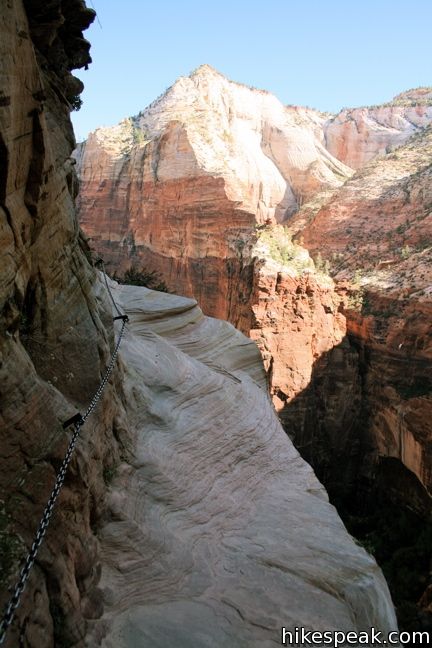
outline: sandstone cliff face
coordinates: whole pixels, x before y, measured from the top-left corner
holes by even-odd
[[[294,217],[290,224],[296,230],[300,230],[304,244],[313,254],[319,251],[332,260],[334,275],[340,279],[353,277],[356,270],[361,270],[368,282],[404,296],[425,291],[424,297],[428,296],[431,277],[429,260],[430,254],[432,221],[431,208],[432,201],[430,157],[432,149],[432,131],[429,127],[393,153],[369,163],[318,209],[311,209],[307,206]],[[422,299],[423,295],[418,293],[417,298]]]
[[[398,303],[383,312],[397,311],[395,330],[411,336],[402,319],[412,311],[402,300],[414,295],[419,306],[418,325],[413,323],[413,339],[425,333],[430,289],[430,131],[427,127],[432,117],[430,87],[407,91],[383,106],[342,111],[334,117],[298,107],[282,107],[272,95],[231,83],[205,65],[190,76],[179,81],[141,114],[111,129],[99,129],[76,151],[82,180],[81,219],[97,250],[120,272],[135,261],[161,272],[171,288],[197,298],[206,312],[227,319],[258,341],[265,361],[273,400],[288,430],[302,448],[316,446],[316,437],[326,436],[333,448],[343,428],[343,448],[356,428],[348,419],[368,419],[367,430],[380,426],[362,408],[362,350],[359,356],[357,331],[372,330],[370,319],[359,324],[351,306],[358,298],[342,287],[349,327],[338,309],[340,298],[310,267],[299,271],[254,249],[254,226],[283,222],[299,232],[314,257],[320,253],[331,261],[337,280],[352,279],[361,267],[361,291],[390,292]],[[407,453],[396,440],[387,451],[377,435],[372,434],[373,456],[405,456],[404,465],[416,465],[415,474],[429,475],[426,446],[421,454],[409,439],[404,445],[415,449]],[[337,185],[351,174],[347,167],[338,167],[327,151],[356,169],[376,157],[341,188]],[[387,322],[375,323],[380,344],[387,335]],[[380,388],[370,401],[383,403]],[[419,134],[401,149],[395,148],[415,133]],[[404,345],[394,331],[388,339]],[[323,435],[314,434],[325,419]],[[344,371],[350,386],[344,395]],[[381,366],[377,373],[384,378],[386,372]],[[393,410],[390,419],[400,420]],[[350,333],[353,346],[344,335]]]
[[[346,338],[345,317],[338,311],[340,299],[332,285],[311,267],[298,270],[256,249],[255,227],[288,220],[291,228],[303,231],[304,243],[315,256],[323,249],[339,269],[338,278],[352,277],[361,259],[362,271],[380,268],[379,281],[386,287],[403,285],[402,295],[430,289],[427,243],[431,226],[425,206],[429,204],[428,129],[416,141],[376,162],[339,188],[340,183],[350,175],[349,168],[338,166],[326,150],[355,167],[403,142],[415,131],[423,132],[432,117],[430,88],[407,92],[382,107],[344,111],[333,118],[301,107],[283,107],[272,95],[230,82],[207,65],[179,81],[143,112],[110,129],[98,129],[76,152],[82,183],[80,219],[95,248],[120,272],[135,262],[159,271],[172,289],[196,297],[206,313],[227,319],[258,342],[267,368],[271,395],[288,431],[311,461],[318,438],[326,437],[328,448],[317,453],[343,456],[355,427],[350,419],[362,419],[362,381],[358,354]],[[326,385],[319,393],[315,385]]]
[[[307,251],[301,246],[294,244],[282,226],[262,230],[248,254],[254,259],[246,307],[244,303],[239,306],[241,312],[250,314],[237,322],[257,344],[262,354],[273,404],[286,431],[302,454],[326,481],[333,495],[339,488],[346,489],[347,483],[351,485],[357,470],[353,460],[353,427],[359,412],[361,400],[361,382],[358,353],[348,341],[346,320],[341,311],[342,297],[336,293],[334,283],[327,273],[317,270]]]
[[[76,152],[81,183],[79,205],[81,225],[96,249],[109,263],[111,270],[121,272],[133,263],[160,272],[170,288],[179,293],[195,297],[206,314],[226,319],[258,341],[269,372],[270,390],[279,411],[307,386],[317,357],[340,342],[344,333],[344,318],[337,314],[339,298],[334,294],[332,286],[316,275],[312,265],[297,272],[290,262],[284,265],[253,246],[258,238],[254,228],[281,221],[318,192],[334,190],[352,173],[328,154],[324,147],[323,125],[328,117],[315,111],[297,107],[285,107],[271,94],[232,83],[206,65],[188,77],[181,79],[141,114],[112,128],[98,129]]]
[[[1,415],[0,439],[1,561],[1,605],[10,596],[6,589],[16,575],[19,561],[29,547],[67,447],[69,434],[62,430],[62,422],[88,403],[108,360],[113,339],[111,317],[94,290],[95,275],[87,259],[84,244],[79,232],[73,203],[77,185],[70,156],[75,143],[69,117],[70,103],[82,86],[68,71],[89,61],[89,46],[80,33],[93,19],[95,13],[78,0],[62,2],[27,2],[25,11],[22,2],[2,3],[1,15],[0,178],[0,365]],[[42,648],[63,642],[77,643],[86,633],[87,619],[96,613],[97,545],[93,527],[101,513],[104,494],[103,467],[120,453],[113,431],[119,436],[124,425],[117,395],[109,387],[96,420],[90,421],[72,464],[53,520],[42,547],[6,645],[23,645]]]
[[[394,148],[401,145],[413,135],[417,133],[430,124],[432,120],[432,88],[419,88],[398,95],[390,103],[377,106],[349,109],[344,109],[323,124],[325,146],[332,155],[354,169],[358,169],[377,155],[384,155]]]
[[[282,227],[264,229],[259,232],[252,248],[248,252],[253,264],[254,271],[247,305],[250,312],[248,327],[250,337],[256,341],[261,351],[269,378],[271,391],[277,409],[305,389],[310,381],[314,363],[322,355],[341,342],[346,332],[345,317],[338,312],[340,299],[334,290],[334,284],[328,275],[316,271],[314,264],[308,253],[303,247],[293,244]]]
[[[342,113],[334,118],[302,107],[283,107],[272,95],[232,83],[206,65],[187,78],[182,78],[142,113],[110,129],[98,129],[76,152],[81,178],[80,219],[98,252],[120,273],[133,263],[159,271],[173,290],[196,298],[206,313],[227,319],[245,332],[259,339],[265,334],[268,343],[261,345],[270,374],[271,389],[278,409],[298,395],[307,384],[317,357],[342,341],[343,317],[337,314],[338,298],[328,285],[323,292],[307,287],[317,297],[304,317],[286,305],[286,295],[294,303],[306,289],[301,274],[295,272],[289,286],[282,287],[274,277],[285,269],[276,270],[256,259],[248,245],[257,224],[281,222],[306,201],[303,218],[335,194],[340,201],[339,183],[351,174],[347,167],[336,166],[324,147],[356,165],[381,152],[383,146],[395,145],[431,121],[430,93],[426,88],[402,94],[387,106],[358,110],[362,117],[361,137],[347,140],[338,127],[356,123],[352,114]],[[381,255],[386,244],[390,255],[394,239],[383,241],[373,233],[362,244],[361,256]],[[405,227],[402,193],[399,197],[381,196],[392,222],[394,212],[401,228]],[[274,341],[290,338],[297,328],[302,342],[294,345]],[[372,196],[364,184],[362,196],[366,215]],[[365,224],[347,224],[342,246],[355,226],[362,232]],[[312,353],[313,339],[322,339],[322,353]],[[311,247],[315,256],[327,232],[322,224],[320,244]],[[327,245],[334,255],[340,251],[331,236]],[[428,234],[427,222],[423,233],[419,227],[415,235],[417,241]],[[297,214],[289,223],[300,228],[304,223]],[[376,191],[381,191],[382,178],[379,174],[374,184]],[[306,229],[305,243],[311,246],[311,236]],[[314,282],[310,272],[306,281]]]
[[[134,647],[163,648],[172,643],[185,648],[192,646],[280,646],[280,626],[303,626],[326,629],[366,629],[373,625],[387,630],[396,625],[385,584],[371,556],[352,542],[309,466],[305,464],[287,438],[271,406],[266,389],[266,379],[257,347],[227,323],[204,317],[194,300],[122,285],[115,290],[116,298],[132,319],[122,352],[130,412],[136,433],[131,462],[119,464],[109,492],[110,517],[99,531],[104,555],[101,586],[105,603],[104,617],[94,623],[86,645],[119,648]]]
[[[360,348],[363,359],[365,410],[365,426],[370,435],[371,455],[398,458],[407,469],[416,476],[427,492],[431,493],[431,438],[426,429],[430,419],[431,403],[430,365],[431,359],[432,242],[431,177],[432,130],[428,128],[386,157],[370,163],[359,172],[319,210],[302,232],[305,244],[312,251],[318,251],[331,260],[335,277],[340,285],[340,292],[344,297],[348,331],[351,337]],[[349,288],[346,283],[347,279],[355,284]],[[404,487],[401,482],[401,498]]]
[[[366,304],[359,311],[347,309],[347,329],[350,337],[359,349],[363,379],[363,399],[361,420],[366,432],[362,444],[368,449],[363,459],[363,474],[371,480],[387,469],[390,460],[395,459],[400,463],[389,473],[394,483],[388,482],[391,498],[423,514],[429,514],[432,502],[432,441],[430,433],[430,419],[432,412],[432,386],[430,378],[431,352],[431,323],[432,309],[430,303],[407,300],[398,300],[395,296],[383,295],[380,291],[370,290],[364,298]]]
[[[140,114],[112,128],[98,129],[78,149],[77,156],[81,185],[79,208],[82,227],[100,253],[120,271],[132,263],[142,264],[162,272],[169,285],[178,292],[196,297],[207,314],[230,319],[226,305],[226,293],[230,291],[227,274],[239,275],[237,244],[239,240],[257,224],[282,221],[319,190],[338,187],[352,172],[328,153],[318,134],[320,117],[310,112],[287,109],[271,94],[231,82],[208,66],[202,66],[189,77],[180,79],[160,98]]]

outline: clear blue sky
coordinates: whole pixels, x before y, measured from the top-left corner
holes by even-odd
[[[123,0],[87,0],[87,4],[96,8],[101,26],[97,20],[85,34],[91,42],[93,62],[88,71],[77,72],[87,87],[82,96],[84,103],[80,111],[72,114],[78,141],[98,126],[115,124],[124,117],[138,113],[177,79],[204,63],[210,64],[231,79],[271,91],[283,102],[310,106],[334,112],[342,107],[380,103],[404,90],[421,85],[432,85],[432,0]]]

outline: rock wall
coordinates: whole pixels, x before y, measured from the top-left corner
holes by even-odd
[[[71,153],[75,143],[69,116],[71,105],[82,86],[70,73],[70,69],[89,63],[89,44],[82,37],[82,30],[94,19],[94,13],[79,0],[45,3],[16,1],[2,4],[0,44],[1,89],[0,102],[0,272],[1,418],[0,437],[1,565],[1,605],[9,596],[6,587],[17,577],[19,561],[29,548],[67,447],[70,431],[63,431],[62,422],[88,404],[108,360],[113,339],[111,316],[105,308],[106,299],[99,296],[94,272],[87,258],[87,247],[79,232],[74,207],[77,185]],[[108,387],[97,417],[89,421],[70,469],[56,510],[7,641],[6,646],[25,645],[39,648],[77,644],[86,632],[87,622],[97,611],[97,578],[98,546],[94,530],[103,508],[105,486],[102,471],[119,453],[118,440],[124,430],[117,375],[117,390]]]
[[[394,290],[414,292],[427,288],[430,277],[427,260],[431,243],[432,216],[431,211],[432,196],[430,186],[431,177],[430,158],[432,147],[432,129],[428,127],[403,146],[385,157],[372,161],[363,168],[314,213],[309,213],[308,223],[304,226],[305,215],[300,211],[289,223],[296,229],[298,221],[302,227],[301,234],[304,244],[313,254],[319,251],[333,262],[333,270],[339,279],[353,275],[357,269],[364,274],[375,273],[377,282],[381,281],[382,287]]]
[[[323,125],[327,116],[308,109],[282,106],[273,95],[231,82],[208,66],[202,66],[189,77],[180,79],[142,113],[112,128],[97,129],[76,151],[81,187],[79,202],[80,221],[93,246],[107,261],[112,272],[122,273],[132,264],[158,271],[173,291],[196,298],[206,314],[226,319],[259,343],[269,374],[270,390],[279,411],[306,387],[317,358],[343,339],[345,319],[337,313],[339,300],[332,287],[309,266],[307,274],[293,269],[292,264],[276,263],[270,258],[263,262],[261,252],[252,250],[257,229],[283,221],[303,203],[322,191],[336,190],[352,171],[338,162],[324,149]]]
[[[383,345],[380,337],[390,313],[396,311],[387,345],[393,345],[402,328],[405,337],[417,339],[416,323],[411,334],[404,322],[405,306],[399,302],[411,296],[420,304],[417,315],[408,319],[424,322],[423,302],[430,299],[430,152],[431,88],[420,88],[400,94],[386,105],[346,110],[333,117],[298,107],[283,107],[272,95],[230,82],[208,66],[203,66],[186,78],[181,78],[146,110],[113,128],[96,130],[76,152],[82,183],[80,218],[95,247],[119,273],[134,263],[159,271],[172,289],[197,298],[206,313],[229,320],[259,343],[268,372],[270,388],[275,404],[287,428],[311,461],[310,452],[341,458],[360,424],[350,424],[349,417],[364,421],[368,431],[380,427],[365,413],[377,403],[378,412],[384,400],[380,389],[370,398],[364,377],[367,370],[362,360],[372,345]],[[343,314],[338,310],[340,299],[331,286],[309,269],[293,270],[291,262],[275,264],[259,255],[250,242],[263,224],[273,227],[279,222],[290,225],[315,258],[320,254],[330,262],[337,280],[354,280],[361,294],[350,293]],[[390,290],[396,302],[374,317],[375,339],[358,348],[358,322],[352,306],[357,299],[380,303],[382,292]],[[367,456],[406,455],[397,441],[388,449],[375,431],[366,443],[375,447]],[[430,454],[425,445],[421,458],[414,443],[417,466],[414,474],[430,474],[424,458]],[[335,157],[359,171],[351,178],[350,168],[336,164]],[[317,438],[326,439],[325,447],[316,450]],[[408,345],[410,357],[417,357],[417,349]],[[370,329],[370,317],[359,327]],[[427,340],[413,343],[429,348]],[[387,372],[380,366],[376,371],[383,377]],[[358,443],[353,451],[359,457]]]
[[[133,264],[159,271],[173,290],[197,298],[206,313],[234,321],[235,315],[227,309],[225,295],[232,292],[232,278],[239,277],[241,270],[236,261],[242,238],[250,233],[257,224],[285,222],[305,204],[317,199],[319,205],[347,179],[355,168],[399,145],[428,125],[432,119],[431,92],[426,88],[410,91],[381,106],[341,111],[337,116],[330,116],[305,108],[282,105],[274,96],[230,81],[208,66],[201,66],[188,77],[182,77],[147,109],[111,128],[99,128],[75,151],[81,182],[79,205],[81,225],[96,249],[116,271],[121,273]]]
[[[386,104],[376,106],[348,109],[344,109],[326,121],[323,127],[325,146],[332,155],[354,169],[359,169],[372,159],[379,155],[384,155],[392,149],[401,145],[413,135],[419,132],[430,124],[432,119],[432,88],[420,88],[402,93]]]
[[[280,646],[281,626],[368,630],[372,625],[386,631],[396,625],[384,581],[373,559],[350,538],[309,466],[301,458],[287,438],[269,401],[261,358],[255,345],[227,323],[203,316],[194,300],[122,285],[114,290],[117,299],[131,319],[122,355],[126,368],[126,388],[136,436],[132,461],[118,465],[109,494],[110,516],[100,530],[103,555],[101,586],[105,603],[105,615],[93,624],[87,646],[162,648],[173,642],[179,646]]]
[[[403,504],[427,517],[431,510],[432,482],[431,478],[432,454],[432,441],[429,428],[429,423],[432,410],[432,385],[430,380],[431,352],[431,303],[397,302],[394,298],[375,293],[368,293],[369,303],[365,313],[348,312],[347,325],[349,335],[359,350],[363,380],[363,405],[362,420],[367,432],[362,445],[367,449],[363,460],[362,475],[372,484],[377,472],[385,471],[389,458],[400,462],[398,480],[390,485],[390,499]]]
[[[332,157],[323,146],[318,126],[325,118],[311,112],[285,108],[273,95],[231,82],[208,66],[202,66],[188,77],[181,78],[142,113],[111,128],[98,128],[76,152],[81,183],[79,205],[81,226],[96,248],[115,269],[122,271],[133,263],[160,271],[171,288],[178,292],[197,298],[206,313],[216,317],[229,318],[226,295],[239,272],[229,268],[236,262],[242,238],[253,230],[256,224],[281,222],[319,190],[339,187],[352,171]]]
[[[431,440],[426,428],[431,406],[431,386],[429,378],[431,358],[432,239],[431,186],[430,156],[432,149],[432,132],[429,127],[406,144],[384,158],[369,163],[349,181],[321,208],[302,231],[303,240],[310,251],[318,251],[331,262],[340,293],[344,298],[348,334],[360,350],[365,404],[363,421],[368,434],[366,454],[376,462],[379,457],[397,458],[418,480],[427,493],[431,494]],[[420,498],[423,509],[430,507],[422,494],[413,497],[413,502]],[[404,480],[400,480],[399,498],[404,499],[405,491]]]

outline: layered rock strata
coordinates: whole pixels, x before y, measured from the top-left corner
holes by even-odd
[[[423,88],[401,94],[382,106],[345,110],[334,116],[301,107],[283,106],[273,95],[232,82],[208,66],[202,66],[188,77],[182,77],[144,111],[114,127],[97,129],[75,152],[81,178],[80,217],[83,228],[97,249],[118,273],[133,265],[146,266],[163,274],[171,289],[197,298],[206,313],[234,321],[235,316],[226,305],[232,282],[226,277],[238,277],[243,270],[238,261],[238,245],[256,224],[283,222],[318,195],[334,191],[358,168],[372,158],[384,154],[427,126],[432,120],[431,90]]]
[[[431,495],[431,438],[427,429],[430,418],[432,386],[430,380],[431,353],[432,247],[431,176],[432,130],[428,128],[404,145],[390,154],[367,165],[349,181],[313,216],[301,233],[306,246],[313,252],[318,251],[329,260],[344,300],[348,331],[352,340],[361,350],[365,405],[363,420],[369,435],[369,451],[377,457],[397,458]],[[417,505],[428,510],[430,506],[419,493]],[[404,496],[405,480],[401,480],[400,497]]]
[[[136,646],[162,648],[173,642],[179,646],[280,646],[281,626],[327,629],[366,630],[375,625],[385,632],[395,625],[386,585],[373,559],[349,537],[309,466],[301,458],[287,438],[271,406],[266,389],[266,379],[257,347],[227,323],[204,317],[194,300],[121,285],[114,294],[131,319],[122,353],[129,406],[136,434],[132,461],[120,464],[111,485],[109,499],[110,516],[99,530],[104,555],[100,587],[105,601],[105,615],[95,623],[87,644],[121,648]]]
[[[381,105],[341,110],[338,114],[329,118],[323,125],[324,139],[327,150],[335,157],[354,169],[358,169],[378,155],[384,155],[392,149],[402,145],[413,135],[420,132],[432,122],[432,87],[416,89],[402,93],[389,102]]]
[[[326,481],[333,495],[340,487],[344,490],[355,481],[357,466],[353,459],[353,428],[356,423],[362,398],[358,353],[348,340],[345,315],[341,311],[345,297],[336,292],[334,283],[324,268],[318,270],[305,248],[293,242],[282,226],[260,229],[254,237],[252,244],[245,244],[243,251],[251,260],[252,271],[248,275],[249,290],[239,292],[239,317],[233,322],[256,342],[261,352],[267,374],[269,392],[278,415],[288,434],[302,454],[319,472],[320,477]]]
[[[206,65],[188,77],[180,80],[142,113],[112,128],[98,129],[76,152],[81,183],[79,206],[81,224],[96,250],[105,258],[111,271],[120,274],[132,264],[158,271],[171,289],[196,298],[205,313],[227,319],[258,342],[268,370],[270,390],[279,412],[307,386],[318,357],[342,341],[345,331],[344,318],[337,313],[339,299],[333,291],[332,282],[314,271],[313,262],[300,264],[298,268],[260,247],[261,230],[284,220],[303,203],[322,191],[334,191],[352,172],[330,156],[324,147],[323,125],[329,117],[312,110],[282,106],[273,95],[231,82]]]
[[[384,309],[385,314],[395,311],[394,329],[388,334],[386,318],[375,319],[377,344],[396,345],[413,356],[404,339],[427,329],[430,283],[430,121],[432,117],[431,88],[411,90],[382,105],[342,111],[334,117],[299,107],[282,107],[272,95],[233,83],[205,65],[186,78],[181,78],[145,111],[111,129],[98,129],[76,152],[82,183],[80,210],[83,226],[98,251],[111,262],[111,269],[121,272],[133,263],[159,271],[172,289],[196,297],[206,313],[223,317],[257,340],[262,351],[275,404],[288,429],[302,448],[310,448],[325,436],[335,458],[339,439],[348,442],[354,426],[348,419],[363,420],[362,374],[357,331],[370,330],[370,321],[360,324],[351,307],[356,298],[349,287],[341,287],[353,345],[345,338],[346,324],[338,306],[340,298],[322,276],[309,268],[293,269],[291,261],[264,257],[253,245],[256,227],[282,222],[297,230],[313,256],[328,258],[338,279],[360,280],[355,271],[361,269],[362,292],[376,285],[376,295],[389,290],[398,302]],[[417,431],[403,444],[392,424],[390,445],[372,434],[373,456],[405,456],[404,463],[427,481],[429,449],[418,450]],[[320,384],[328,373],[338,388],[327,385],[324,396],[308,383]],[[340,187],[351,171],[335,163],[336,157],[355,169],[374,159]],[[403,300],[411,295],[421,304],[415,317]],[[420,341],[419,363],[427,363],[423,349],[429,345]],[[350,389],[344,394],[344,371],[349,377]],[[398,405],[389,417],[399,421]],[[401,148],[396,148],[417,132],[417,136]]]
[[[352,172],[328,153],[322,143],[318,127],[324,118],[307,111],[286,109],[273,95],[231,82],[208,66],[202,66],[188,77],[182,77],[157,100],[136,117],[125,120],[115,127],[97,129],[76,152],[81,182],[79,204],[81,225],[100,254],[120,272],[132,264],[145,266],[160,271],[171,288],[183,294],[195,296],[207,314],[232,320],[227,304],[226,295],[241,271],[238,261],[238,247],[243,236],[250,233],[256,224],[282,222],[318,191],[339,186]]]
[[[337,187],[352,173],[347,167],[338,166],[325,149],[357,166],[426,127],[432,115],[430,88],[403,93],[387,105],[343,112],[334,117],[300,107],[283,107],[272,95],[230,82],[208,66],[203,66],[186,78],[181,78],[146,110],[112,128],[98,129],[75,151],[81,178],[80,219],[95,248],[109,262],[111,271],[120,274],[132,264],[159,272],[172,290],[197,298],[206,313],[232,321],[239,329],[259,340],[268,369],[274,401],[280,411],[306,387],[318,357],[342,341],[345,327],[342,315],[337,314],[339,298],[323,280],[310,270],[298,273],[290,264],[274,264],[275,259],[266,260],[249,242],[255,238],[255,228],[281,221],[300,229],[334,193],[338,202],[344,190]],[[382,241],[378,224],[359,250],[367,265],[371,253],[381,255],[386,244],[389,251],[393,240]],[[405,227],[401,197],[381,196],[390,219],[395,212],[400,228]],[[326,231],[321,226],[321,239],[311,246],[311,228],[305,228],[305,242],[317,256]],[[341,132],[349,124],[355,124],[362,119],[359,138],[348,138]],[[344,246],[354,229],[366,230],[359,218],[356,223],[345,225]],[[339,255],[338,243],[330,235],[327,247],[333,256]],[[305,315],[294,305],[309,291]],[[371,194],[363,183],[364,214],[369,209]],[[426,222],[424,232],[418,227],[416,241],[428,233]],[[383,178],[378,175],[374,185],[379,192]],[[294,332],[301,344],[290,344]]]
[[[265,391],[265,377],[255,345],[227,324],[204,318],[193,301],[125,287],[117,296],[132,318],[122,359],[99,407],[84,428],[53,517],[5,645],[45,646],[144,645],[280,645],[280,626],[304,624],[325,629],[395,628],[394,614],[386,584],[374,560],[352,541],[312,472],[289,443],[274,414]],[[110,359],[115,336],[104,284],[97,279],[75,217],[76,183],[70,154],[74,143],[68,114],[80,85],[70,74],[70,68],[89,63],[88,44],[80,32],[95,15],[79,0],[45,4],[36,2],[6,4],[2,9],[2,55],[3,93],[0,98],[0,146],[3,164],[0,180],[1,269],[0,312],[2,427],[0,432],[2,603],[8,599],[7,587],[17,577],[19,559],[27,552],[71,435],[61,423],[88,404]]]
[[[0,99],[0,378],[1,403],[0,452],[0,506],[1,606],[11,596],[6,587],[17,578],[19,563],[30,545],[68,444],[70,433],[62,429],[62,422],[88,404],[110,357],[113,334],[110,314],[95,291],[95,274],[87,258],[87,249],[78,229],[74,205],[77,185],[71,153],[75,143],[69,116],[72,102],[83,85],[69,73],[72,68],[89,63],[89,45],[81,33],[95,16],[80,0],[24,3],[18,1],[2,3],[0,45],[1,90]],[[5,645],[47,648],[56,645],[77,645],[86,633],[87,620],[97,612],[97,541],[93,529],[102,512],[105,486],[102,472],[120,452],[118,440],[125,428],[118,392],[108,387],[97,416],[89,422],[73,460],[53,518]]]

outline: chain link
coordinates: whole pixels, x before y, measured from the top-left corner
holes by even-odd
[[[14,618],[16,610],[20,603],[21,596],[25,588],[39,549],[44,537],[52,515],[55,503],[63,485],[68,467],[82,426],[95,408],[110,377],[114,368],[126,324],[128,320],[126,316],[121,313],[115,302],[108,284],[104,268],[103,273],[106,287],[116,311],[123,320],[120,332],[108,366],[98,388],[93,396],[85,413],[76,424],[64,458],[56,477],[54,486],[45,508],[34,540],[28,553],[16,584],[13,589],[13,593],[9,601],[6,605],[4,614],[0,624],[0,646],[5,641],[7,631]]]
[[[115,301],[109,286],[105,269],[104,263],[102,259],[99,259],[99,265],[101,266],[105,284],[106,288],[108,292],[114,308],[116,311],[118,316],[122,316],[123,314],[119,309]]]
[[[105,387],[110,377],[114,367],[125,328],[127,322],[123,319],[119,336],[110,361],[104,376],[87,409],[82,418],[84,423],[96,406]]]

